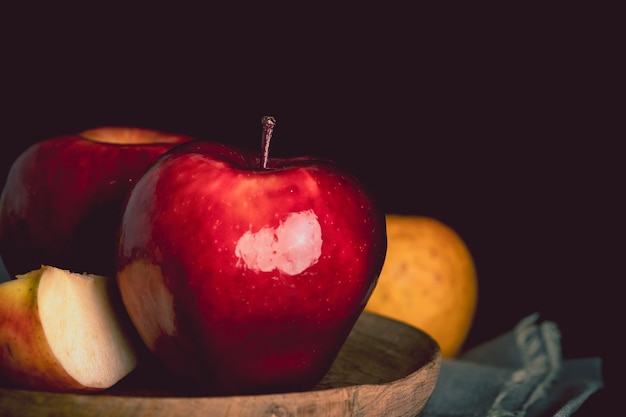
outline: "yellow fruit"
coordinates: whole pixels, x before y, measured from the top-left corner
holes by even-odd
[[[473,321],[478,297],[478,284],[474,262],[471,254],[460,236],[449,226],[433,218],[413,215],[398,215],[388,214],[386,218],[388,245],[386,258],[377,285],[366,306],[366,311],[380,314],[412,325],[428,333],[439,343],[443,357],[451,358],[457,355],[466,339]]]

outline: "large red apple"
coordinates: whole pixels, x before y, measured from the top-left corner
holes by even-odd
[[[306,390],[318,383],[328,371],[374,288],[386,254],[385,218],[361,183],[329,162],[306,158],[268,159],[266,146],[262,158],[215,143],[201,141],[182,145],[160,158],[137,183],[131,192],[122,220],[117,279],[125,306],[144,342],[169,369],[215,394],[243,394]],[[271,119],[267,119],[267,132],[271,133]]]
[[[100,127],[77,134],[58,136],[33,144],[18,157],[11,167],[0,200],[0,254],[11,277],[36,269],[45,264],[74,271],[113,276],[115,272],[115,256],[121,211],[130,188],[156,158],[176,145],[191,140],[191,138],[148,129],[125,127]]]

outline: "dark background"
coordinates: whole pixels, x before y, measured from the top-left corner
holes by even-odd
[[[1,110],[0,180],[3,184],[11,163],[30,143],[100,125],[143,126],[246,146],[260,146],[260,118],[269,113],[278,119],[271,151],[277,156],[310,154],[329,157],[361,178],[388,212],[434,216],[456,229],[474,255],[480,283],[480,297],[476,319],[467,348],[511,329],[520,319],[533,312],[560,325],[565,358],[602,356],[607,386],[618,373],[617,354],[625,314],[616,285],[624,278],[623,243],[623,153],[617,142],[624,139],[623,130],[617,131],[618,101],[624,106],[614,75],[622,50],[614,46],[620,29],[612,20],[615,11],[569,7],[561,10],[499,9],[449,5],[437,10],[384,8],[375,4],[356,8],[303,4],[296,8],[264,6],[233,11],[174,8],[119,9],[91,7],[87,10],[30,9],[2,6]],[[597,410],[608,403],[608,388],[591,398],[582,411]]]

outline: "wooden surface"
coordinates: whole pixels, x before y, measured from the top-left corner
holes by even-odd
[[[61,394],[0,388],[0,416],[84,416],[93,417],[116,416],[172,417],[177,416],[253,417],[340,416],[415,416],[421,414],[433,391],[439,372],[441,357],[439,347],[429,336],[415,328],[373,314],[363,313],[332,368],[322,382],[311,391],[266,395],[219,397],[204,397],[178,386],[140,368],[110,390],[96,394]]]

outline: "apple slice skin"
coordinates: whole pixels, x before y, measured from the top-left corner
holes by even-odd
[[[0,287],[0,299],[3,303],[0,307],[0,368],[0,384],[4,381],[8,382],[13,386],[17,386],[29,389],[36,388],[44,389],[48,391],[69,392],[85,392],[98,391],[98,389],[83,386],[68,374],[60,365],[46,341],[46,337],[39,319],[37,303],[37,291],[41,274],[32,273],[4,283]]]
[[[117,245],[117,232],[122,208],[129,189],[156,158],[176,145],[193,140],[191,137],[161,133],[149,129],[105,127],[89,130],[77,135],[63,135],[33,144],[16,159],[10,169],[0,200],[0,253],[10,276],[39,268],[41,264],[51,265],[70,270],[112,276],[115,272],[115,249]],[[108,139],[137,141],[132,144],[104,141]]]
[[[250,155],[234,152],[214,142],[183,145],[158,160],[139,181],[131,193],[123,216],[118,259],[118,283],[128,313],[147,346],[174,372],[196,382],[214,394],[241,394],[306,390],[318,383],[327,372],[364,307],[374,287],[386,253],[385,217],[358,182],[329,163],[301,158],[289,160],[270,160],[269,170],[258,169],[259,159]],[[266,230],[279,242],[281,230],[295,224],[313,243],[304,245],[305,251],[276,259],[266,253],[250,253]]]

